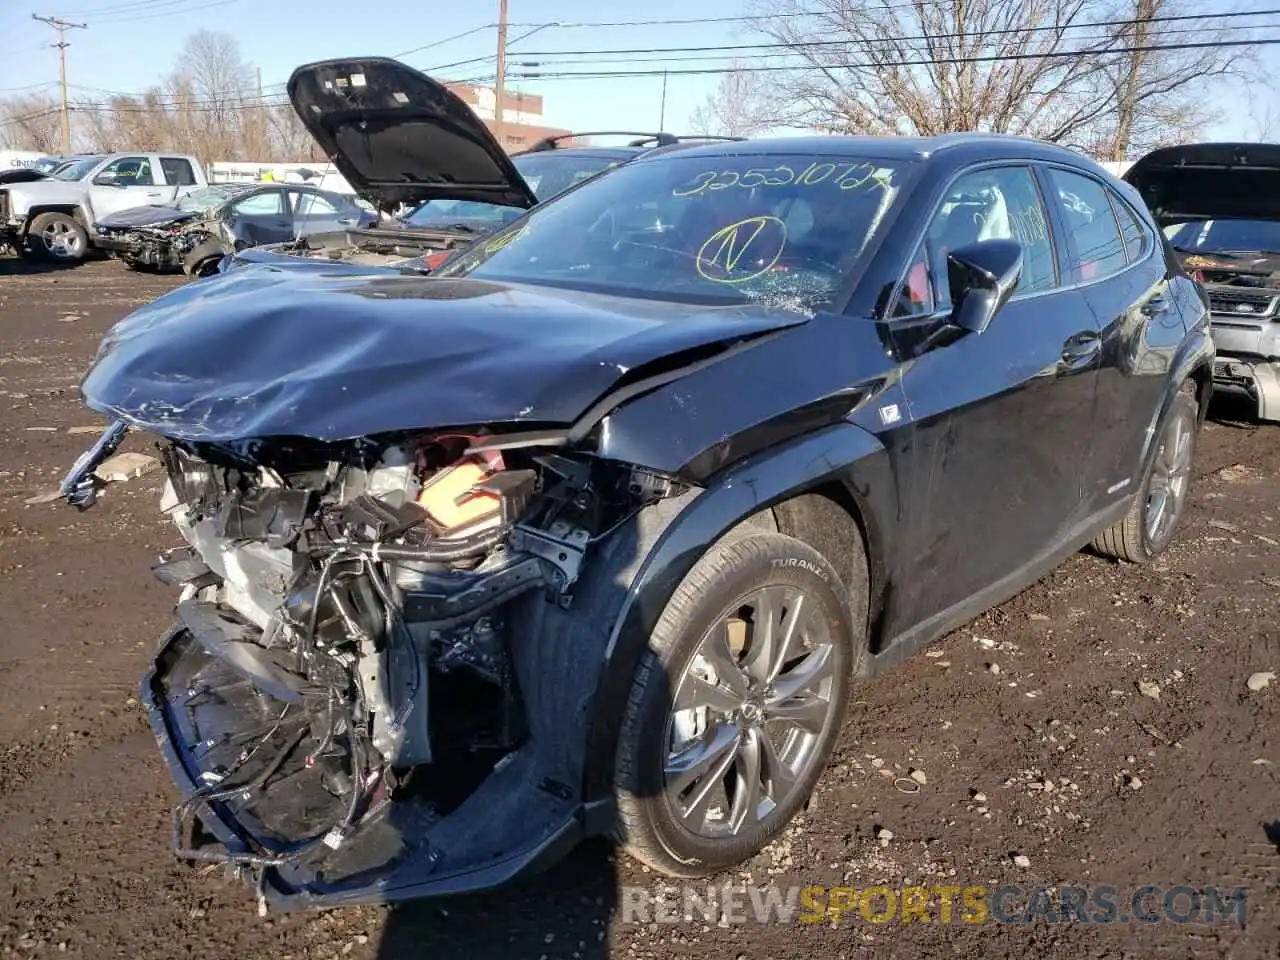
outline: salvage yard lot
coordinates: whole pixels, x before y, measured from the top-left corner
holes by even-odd
[[[134,692],[175,599],[146,573],[154,555],[176,539],[157,512],[159,480],[153,475],[113,486],[93,512],[27,501],[51,490],[103,420],[80,406],[76,386],[102,334],[115,320],[178,282],[129,272],[115,262],[93,262],[74,270],[49,270],[0,259],[0,806],[0,952],[3,956],[317,958],[487,957],[530,958],[968,956],[1276,956],[1280,943],[1280,682],[1250,691],[1250,675],[1280,670],[1280,429],[1238,421],[1239,410],[1220,402],[1200,441],[1191,503],[1173,547],[1151,568],[1122,567],[1081,554],[1042,582],[883,677],[855,688],[853,714],[808,813],[745,871],[713,882],[784,885],[1113,885],[1122,891],[1145,884],[1248,889],[1246,925],[941,924],[869,924],[855,914],[836,927],[697,923],[652,926],[622,923],[619,885],[658,887],[657,877],[592,845],[544,878],[502,894],[456,901],[258,917],[249,888],[176,862],[169,852],[169,810],[176,797]],[[902,778],[922,771],[916,793]]]

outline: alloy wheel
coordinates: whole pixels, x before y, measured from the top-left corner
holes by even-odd
[[[1171,534],[1184,507],[1190,483],[1193,448],[1193,431],[1185,415],[1174,415],[1165,430],[1156,457],[1148,487],[1143,530],[1152,549],[1158,549]]]
[[[703,637],[676,684],[667,728],[664,782],[666,795],[677,820],[691,833],[710,838],[734,837],[766,820],[773,811],[785,806],[820,755],[820,746],[837,710],[836,646],[819,604],[796,587],[772,585],[754,591],[721,617]]]
[[[66,258],[73,258],[79,254],[82,241],[80,236],[66,221],[55,221],[45,226],[41,233],[41,237],[46,249],[55,256]]]

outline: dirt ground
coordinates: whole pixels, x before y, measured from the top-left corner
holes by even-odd
[[[176,796],[134,695],[150,651],[170,615],[174,598],[147,573],[154,554],[174,541],[156,511],[158,483],[152,476],[115,485],[92,512],[25,501],[51,490],[102,421],[80,405],[76,388],[102,334],[117,318],[176,284],[105,262],[46,273],[0,258],[0,803],[0,955],[102,958],[503,958],[848,957],[862,956],[1275,957],[1280,954],[1280,681],[1252,692],[1249,676],[1280,669],[1280,427],[1259,427],[1220,403],[1200,439],[1192,501],[1176,544],[1151,568],[1122,567],[1082,554],[1029,590],[885,676],[862,686],[835,759],[803,821],[741,873],[716,884],[1115,886],[1120,904],[1141,884],[1247,889],[1246,923],[945,923],[873,924],[854,913],[838,925],[695,922],[672,925],[623,922],[619,885],[657,887],[658,879],[600,845],[587,846],[549,874],[500,895],[381,908],[258,916],[250,891],[214,870],[189,869],[170,855],[169,812]],[[1139,683],[1158,685],[1158,699],[1140,692]]]

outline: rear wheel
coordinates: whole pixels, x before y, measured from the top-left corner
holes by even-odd
[[[76,263],[84,259],[88,251],[88,235],[83,226],[72,215],[61,213],[45,213],[36,216],[32,221],[27,236],[27,243],[32,252],[41,258],[51,262]]]
[[[744,861],[774,839],[808,799],[830,755],[846,711],[849,681],[866,649],[863,625],[850,624],[849,590],[865,589],[865,583],[846,586],[824,557],[804,542],[777,533],[735,537],[712,548],[675,590],[656,627],[633,682],[615,759],[620,838],[630,854],[669,876],[705,876]]]
[[[1134,563],[1147,563],[1167,548],[1176,530],[1188,498],[1199,414],[1194,381],[1185,381],[1175,397],[1158,437],[1155,457],[1142,485],[1135,494],[1125,518],[1097,537],[1093,543],[1094,549],[1106,556]]]

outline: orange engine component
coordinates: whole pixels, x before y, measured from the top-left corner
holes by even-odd
[[[424,481],[416,500],[447,538],[469,535],[488,529],[500,522],[500,497],[480,486],[493,474],[502,469],[501,456],[495,453],[487,458],[483,455],[467,457],[437,472]]]

